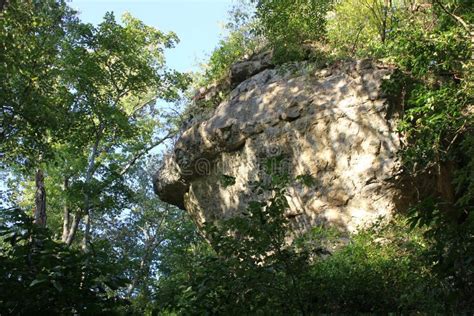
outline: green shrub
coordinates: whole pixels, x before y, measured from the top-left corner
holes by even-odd
[[[0,314],[5,315],[56,314],[60,315],[77,314],[99,314],[107,312],[112,312],[124,304],[124,301],[115,296],[114,291],[125,284],[124,280],[120,279],[116,264],[108,254],[101,252],[97,252],[92,255],[85,254],[79,250],[69,248],[64,244],[53,240],[51,232],[34,224],[31,218],[19,209],[1,209],[0,214],[0,287]]]
[[[251,202],[244,215],[214,224],[208,224],[204,230],[210,243],[203,241],[189,244],[184,258],[174,258],[179,264],[172,271],[160,279],[156,299],[157,311],[181,314],[259,314],[294,315],[320,313],[439,313],[454,308],[446,302],[447,296],[445,280],[432,269],[433,265],[429,253],[436,244],[423,228],[412,228],[404,218],[397,217],[388,222],[378,222],[351,237],[333,228],[315,227],[308,233],[288,244],[288,220],[284,214],[289,205],[285,196],[289,178],[284,174],[271,174],[269,184],[262,182],[255,184],[255,192],[271,192],[270,199]],[[268,171],[280,160],[276,157],[267,163]]]
[[[206,66],[205,67],[204,73],[198,85],[202,86],[223,80],[229,75],[230,66],[236,62],[244,58],[245,55],[250,55],[254,52],[258,45],[253,39],[248,37],[248,34],[247,34],[241,30],[233,32],[228,36],[220,41],[218,45],[212,53]]]
[[[383,6],[384,2],[381,0],[343,0],[336,3],[332,14],[327,23],[328,35],[328,41],[335,55],[342,57],[349,56],[377,56],[381,45],[381,33],[383,34],[387,26],[383,27],[383,20],[379,19],[383,16]]]
[[[377,224],[353,236],[348,244],[336,251],[330,256],[316,261],[312,268],[312,278],[317,310],[329,313],[388,313],[402,312],[406,313],[419,312],[435,312],[441,308],[436,300],[436,293],[432,292],[432,288],[437,288],[437,282],[426,269],[425,262],[421,259],[426,247],[424,240],[419,232],[411,231],[401,218],[384,224]]]
[[[254,2],[256,2],[257,32],[266,38],[274,49],[274,58],[277,63],[304,59],[308,56],[303,45],[306,42],[320,41],[324,39],[326,35],[326,15],[332,5],[332,0],[259,0]]]

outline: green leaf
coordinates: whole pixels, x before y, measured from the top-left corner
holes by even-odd
[[[39,284],[46,282],[47,280],[46,278],[42,278],[40,279],[36,279],[31,282],[29,286],[32,287]]]
[[[58,292],[62,292],[63,290],[63,288],[61,284],[55,280],[53,280],[52,283],[54,287],[55,287]]]
[[[220,180],[221,184],[225,187],[228,187],[234,185],[236,183],[236,179],[235,177],[223,174],[222,176],[221,174]]]

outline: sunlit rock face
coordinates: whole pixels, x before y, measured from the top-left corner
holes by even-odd
[[[400,140],[396,130],[397,112],[382,95],[381,82],[390,76],[391,69],[367,60],[337,64],[325,69],[317,69],[310,64],[304,63],[281,69],[265,69],[238,84],[231,93],[228,99],[220,104],[209,119],[195,124],[183,132],[173,151],[154,178],[155,192],[164,200],[187,210],[199,225],[206,222],[238,215],[245,211],[249,201],[260,199],[249,183],[266,178],[263,166],[268,157],[281,157],[279,171],[288,172],[293,179],[300,175],[310,175],[314,181],[308,185],[296,181],[288,187],[288,199],[290,207],[286,212],[297,232],[318,224],[331,224],[350,231],[381,216],[389,215],[406,203],[402,198],[408,196],[399,182],[400,165],[396,154],[400,147]],[[224,180],[235,177],[235,183],[231,185]]]

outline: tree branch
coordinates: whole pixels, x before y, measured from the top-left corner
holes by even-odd
[[[469,33],[471,32],[471,26],[466,22],[459,16],[451,12],[442,4],[440,0],[433,0],[433,2],[439,6],[443,11],[460,24],[462,25],[465,30]]]
[[[129,161],[122,169],[119,174],[121,176],[125,174],[137,161],[139,159],[148,153],[153,149],[162,144],[167,140],[172,138],[173,137],[175,133],[173,132],[169,132],[166,136],[155,142],[151,145],[145,148],[139,152],[134,155]]]

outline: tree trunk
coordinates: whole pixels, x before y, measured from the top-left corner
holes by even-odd
[[[151,236],[145,231],[144,231],[146,238],[144,249],[144,253],[140,262],[140,266],[137,272],[133,278],[127,289],[126,297],[130,299],[134,290],[140,282],[144,283],[145,278],[147,278],[150,272],[150,270],[153,253],[161,244],[165,239],[163,238],[157,241],[157,236]],[[161,225],[161,222],[157,229],[158,230]]]
[[[41,169],[38,169],[36,173],[35,179],[36,187],[35,198],[34,221],[35,224],[41,227],[46,227],[46,223],[47,219],[46,214],[46,192],[44,184],[44,175]]]
[[[84,203],[83,207],[85,227],[84,231],[84,235],[82,243],[82,248],[84,252],[88,252],[89,250],[90,237],[91,223],[90,214],[91,210],[90,201],[90,196],[87,190],[84,195]],[[89,159],[88,166],[86,171],[85,184],[88,185],[93,177],[95,170],[95,160],[98,154],[99,145],[102,134],[104,128],[101,123],[96,135],[96,139],[93,145]]]
[[[69,230],[68,231],[68,235],[65,242],[66,242],[66,245],[69,246],[71,245],[73,241],[77,230],[81,219],[79,214],[77,214],[73,216],[73,221]]]
[[[70,223],[71,217],[69,209],[67,206],[64,206],[63,221],[63,229],[61,241],[66,242],[70,233]]]
[[[63,217],[63,224],[62,241],[66,243],[69,234],[70,226],[70,222],[71,218],[70,211],[67,199],[66,198],[64,202]],[[69,179],[66,177],[64,180],[63,189],[63,194],[67,194]]]
[[[388,25],[389,14],[389,10],[391,10],[391,0],[384,0],[384,3],[382,9],[382,18],[381,35],[380,33],[382,43],[385,43]]]
[[[126,296],[130,299],[131,299],[132,294],[138,283],[148,276],[150,268],[151,255],[154,250],[155,246],[153,244],[155,243],[147,241],[145,247],[145,252],[140,262],[140,266],[139,268],[128,287]]]
[[[66,239],[66,243],[69,247],[71,245],[76,235],[77,230],[82,217],[84,214],[85,226],[84,237],[82,243],[82,249],[87,252],[89,250],[90,228],[90,218],[89,214],[90,210],[90,200],[89,193],[85,191],[84,196],[84,203],[83,207],[82,212],[78,213],[73,216],[73,221],[68,230],[68,234]],[[89,184],[92,178],[94,171],[95,164],[95,160],[98,154],[98,148],[100,140],[101,135],[103,130],[103,126],[101,125],[97,133],[95,141],[92,148],[90,158],[89,156],[88,166],[86,171],[85,184]]]
[[[91,225],[91,221],[89,212],[88,211],[84,217],[85,228],[84,229],[84,234],[82,242],[82,250],[86,253],[90,252],[89,251],[90,235]]]

